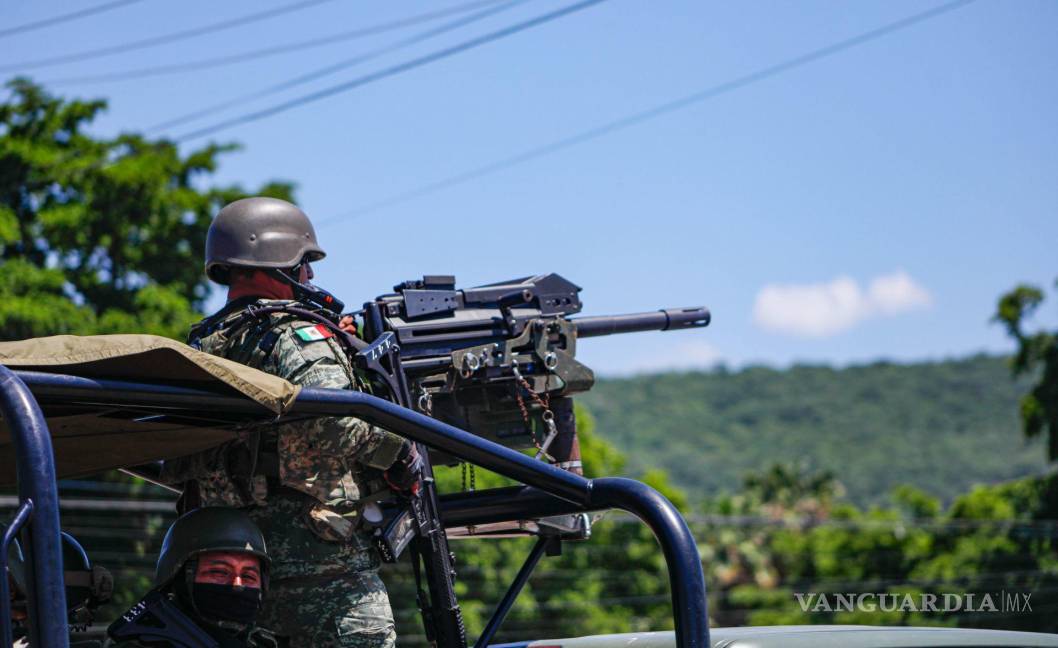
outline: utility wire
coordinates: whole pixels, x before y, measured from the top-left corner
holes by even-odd
[[[509,0],[502,4],[455,20],[376,49],[337,62],[264,88],[237,96],[184,114],[160,123],[152,125],[145,130],[149,133],[167,129],[221,112],[227,109],[295,87],[369,61],[391,52],[407,47],[507,10],[528,0]]]
[[[107,47],[18,63],[11,63],[0,65],[0,72],[52,66],[72,62],[78,62],[120,53],[153,47],[164,44],[193,38],[207,34],[226,30],[304,9],[334,0],[301,0],[301,1],[267,10],[195,28]]]
[[[305,50],[379,34],[453,15],[468,12],[483,6],[494,4],[501,0],[480,0],[444,9],[420,14],[389,22],[321,37],[228,55],[173,64],[136,68],[103,74],[58,78],[45,81],[46,85],[110,82],[181,73],[203,69],[213,69],[242,62],[276,55]]]
[[[460,185],[628,128],[743,88],[876,40],[966,6],[976,0],[955,0],[846,39],[728,81],[578,133],[431,183],[320,221],[317,228],[326,226],[347,218],[363,215]]]
[[[568,6],[472,39],[458,44],[350,81],[326,88],[270,107],[233,118],[190,132],[174,139],[179,142],[202,137],[239,125],[255,121],[365,85],[369,83],[389,77],[429,64],[557,19],[605,1],[606,0],[585,0]]]
[[[53,17],[0,30],[0,37],[4,37],[35,30],[97,14],[142,1],[140,0],[117,0],[109,2]]]

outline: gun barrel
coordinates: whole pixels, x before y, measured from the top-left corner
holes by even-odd
[[[644,331],[662,331],[680,329],[705,327],[710,323],[711,317],[709,310],[704,307],[671,308],[650,312],[609,316],[593,316],[570,319],[576,326],[578,338],[583,338]]]

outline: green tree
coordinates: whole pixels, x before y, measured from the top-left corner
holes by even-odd
[[[696,501],[739,489],[742,474],[791,458],[808,457],[814,469],[828,471],[839,477],[851,501],[861,506],[886,503],[886,494],[899,484],[912,483],[948,503],[976,483],[1014,479],[1046,469],[1042,439],[1011,443],[1012,434],[1019,434],[1018,401],[1028,388],[1029,376],[1010,381],[1007,358],[980,355],[962,359],[905,365],[881,362],[838,369],[822,366],[796,366],[783,371],[755,366],[725,373],[713,371],[603,379],[579,400],[597,416],[604,437],[628,455],[629,472],[661,467]]]
[[[787,512],[802,516],[820,517],[825,516],[835,498],[843,493],[843,488],[831,471],[810,472],[806,463],[776,463],[762,472],[748,472],[743,481],[743,491],[757,498],[766,510],[773,511],[776,517],[780,517]]]
[[[938,499],[908,485],[893,490],[893,505],[862,509],[840,499],[819,499],[808,491],[803,496],[809,507],[777,490],[762,490],[755,485],[785,474],[784,482],[825,484],[825,477],[787,468],[773,468],[747,479],[747,488],[734,496],[723,496],[709,503],[710,525],[698,531],[699,546],[708,552],[705,562],[711,593],[711,616],[722,625],[820,624],[945,625],[1043,631],[1054,631],[1058,569],[1054,556],[1056,536],[1053,522],[1058,504],[1054,489],[1055,475],[1031,477],[994,485],[980,485],[955,499],[946,510]],[[863,593],[918,597],[966,594],[1000,596],[1005,592],[1031,594],[1031,609],[987,615],[959,608],[945,611],[815,607],[803,608],[796,595],[848,596]],[[823,514],[814,517],[796,513],[815,510]],[[732,520],[724,525],[717,514]]]
[[[1019,345],[1011,365],[1015,376],[1023,375],[1038,376],[1038,380],[1029,392],[1022,397],[1020,404],[1020,414],[1025,435],[1030,438],[1047,435],[1047,456],[1050,461],[1058,460],[1058,333],[1043,331],[1028,334],[1025,330],[1025,325],[1044,299],[1043,291],[1035,286],[1021,284],[1001,297],[994,318],[1006,328],[1007,332]]]
[[[125,132],[111,138],[94,136],[87,130],[107,105],[103,100],[86,101],[56,97],[25,78],[8,82],[9,97],[0,108],[0,340],[64,333],[146,332],[182,338],[209,292],[200,261],[210,217],[225,203],[248,194],[238,185],[213,186],[208,183],[221,154],[235,150],[236,146],[211,144],[183,155],[174,143]],[[273,181],[252,193],[290,199],[293,185]]]

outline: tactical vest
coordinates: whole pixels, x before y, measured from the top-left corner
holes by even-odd
[[[369,450],[359,457],[359,463],[382,470],[391,466],[404,440],[353,417],[340,418],[316,418],[276,425],[260,425],[241,430],[239,440],[187,460],[178,461],[169,475],[170,480],[182,473],[196,482],[201,505],[243,506],[266,503],[271,488],[276,484],[304,494],[346,517],[369,490],[362,471],[341,449],[352,441],[360,440]],[[286,313],[272,313],[249,319],[243,318],[245,307],[234,304],[193,328],[191,344],[204,351],[299,383],[302,378],[317,386],[342,389],[359,388],[363,385],[337,340],[315,331],[315,324]],[[311,371],[319,360],[327,360],[327,375],[309,378],[301,370]],[[255,306],[272,306],[295,303],[260,299]],[[316,509],[316,516],[331,516],[327,509]],[[241,317],[244,321],[230,327]],[[330,362],[336,361],[340,372]]]

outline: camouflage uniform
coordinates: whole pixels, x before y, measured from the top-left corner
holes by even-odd
[[[381,561],[366,532],[360,528],[360,503],[369,490],[365,470],[383,470],[393,465],[404,439],[353,417],[309,419],[277,426],[267,425],[241,431],[240,439],[213,450],[166,464],[165,477],[172,482],[192,482],[202,505],[243,506],[264,534],[272,560],[269,591],[258,622],[295,646],[331,647],[394,647],[394,624],[386,590],[377,572]],[[286,313],[275,313],[225,332],[223,326],[241,315],[248,302],[267,307],[289,303],[270,300],[233,302],[208,322],[221,322],[203,333],[197,342],[203,351],[254,367],[304,386],[357,390],[362,385],[336,340],[326,331]],[[277,470],[271,474],[261,468],[269,456],[277,458]]]

